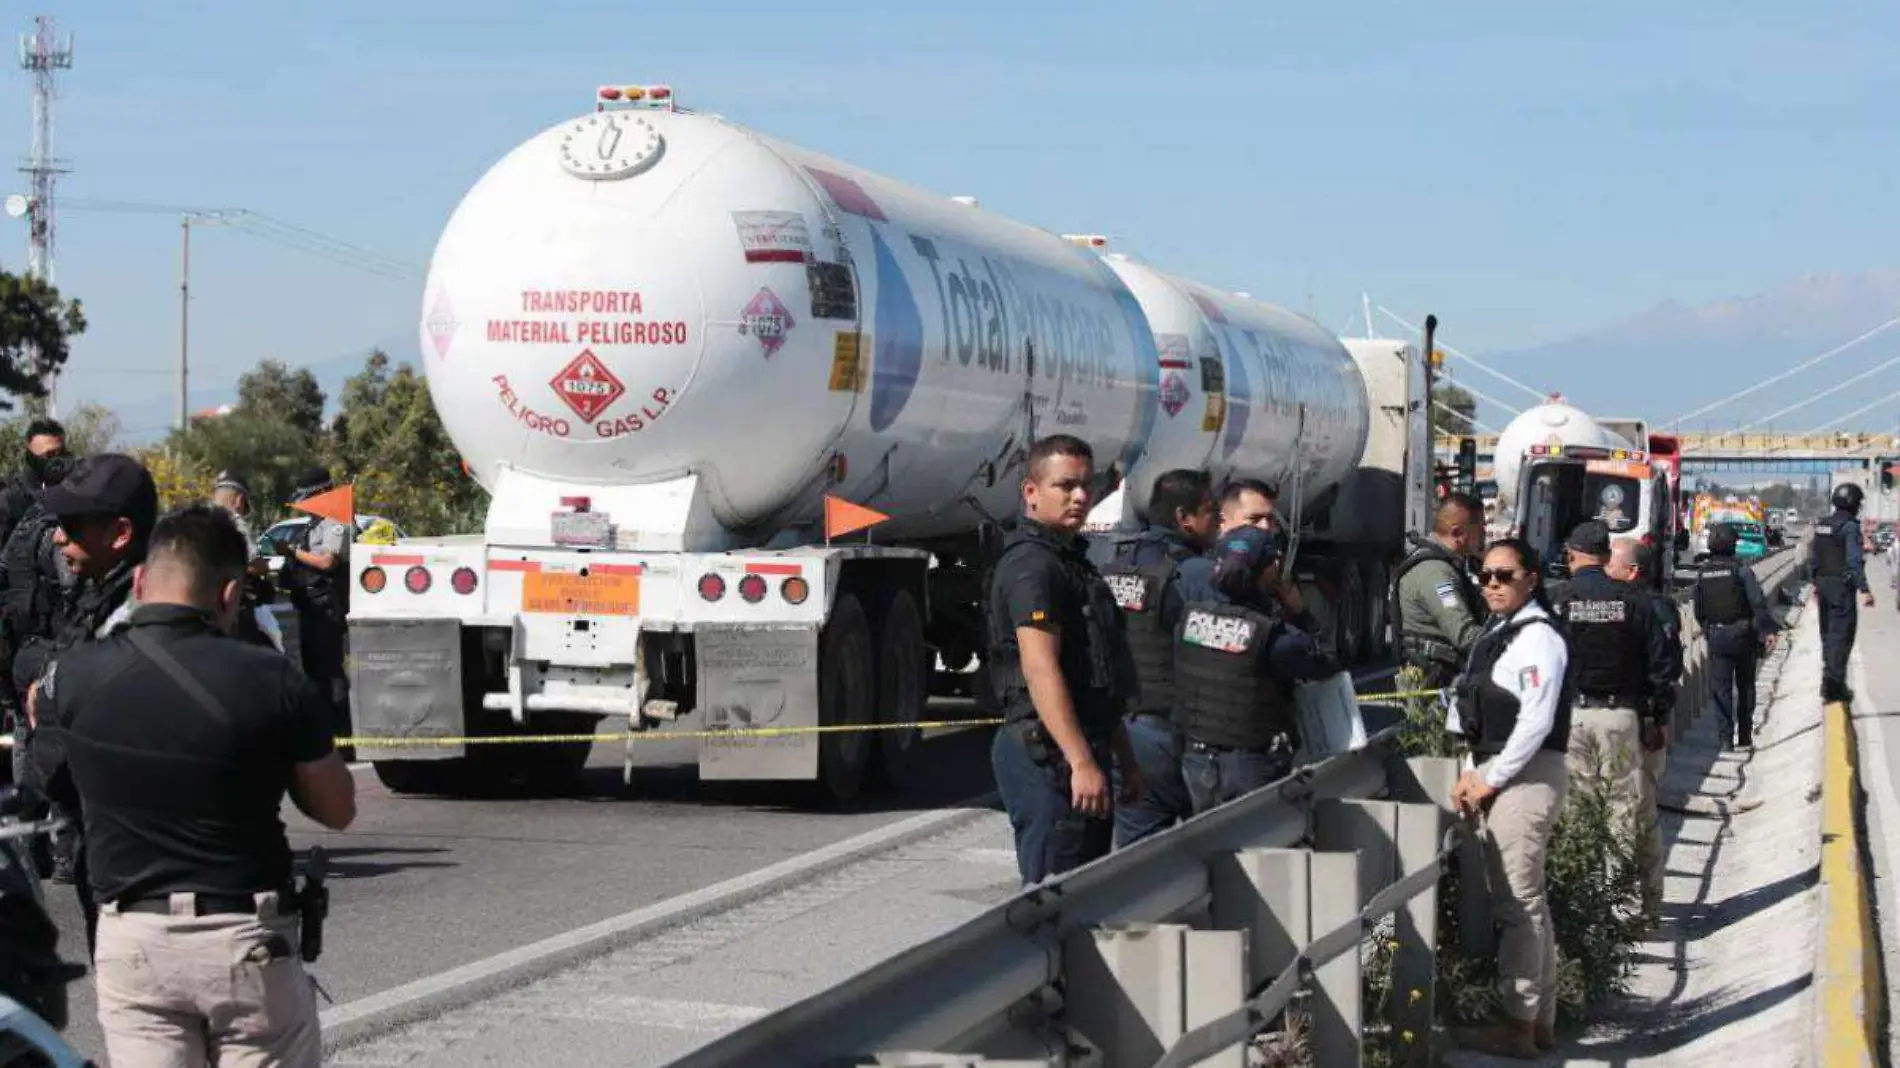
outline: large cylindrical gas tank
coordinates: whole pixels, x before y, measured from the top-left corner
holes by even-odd
[[[431,262],[420,331],[431,389],[446,426],[479,479],[491,484],[505,468],[575,485],[664,483],[694,475],[713,515],[741,541],[759,542],[814,522],[828,493],[893,514],[879,540],[960,532],[982,517],[1020,511],[1020,452],[1031,437],[1067,430],[1094,446],[1100,468],[1134,461],[1157,416],[1157,357],[1151,332],[1130,292],[1097,257],[1051,234],[704,115],[660,107],[591,112],[549,128],[509,153],[478,182],[453,213]]]
[[[1172,275],[1114,252],[1104,260],[1132,291],[1154,335],[1159,363],[1159,414],[1142,458],[1129,474],[1128,493],[1136,516],[1145,510],[1154,477],[1175,468],[1207,470],[1218,484],[1231,477],[1256,477],[1278,485],[1289,513],[1296,483],[1309,504],[1339,484],[1355,469],[1364,454],[1370,425],[1367,389],[1354,360],[1338,339],[1318,324],[1277,307]]]
[[[1555,399],[1520,412],[1500,433],[1495,447],[1493,469],[1498,488],[1499,514],[1512,514],[1523,458],[1533,445],[1577,446],[1616,449],[1636,449],[1642,447],[1609,430],[1586,412]]]

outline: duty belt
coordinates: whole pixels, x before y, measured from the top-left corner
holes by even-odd
[[[195,899],[194,914],[200,916],[214,915],[253,914],[259,910],[254,895],[193,892],[185,892]],[[117,902],[118,911],[170,915],[170,892],[144,896],[122,899]],[[300,906],[294,892],[276,891],[278,898],[277,912],[281,915],[294,914]]]
[[[1577,694],[1574,703],[1576,707],[1597,708],[1621,708],[1640,709],[1642,702],[1639,696],[1623,694],[1599,695]]]
[[[1458,650],[1451,644],[1436,638],[1418,637],[1407,635],[1401,641],[1401,649],[1409,656],[1441,663],[1457,664],[1460,658]]]

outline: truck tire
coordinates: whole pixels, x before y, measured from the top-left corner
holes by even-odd
[[[513,763],[525,786],[536,792],[569,792],[578,787],[593,746],[593,742],[561,742],[557,743],[528,743],[500,748],[517,750]],[[525,728],[518,728],[516,732],[526,734],[593,734],[597,728],[599,717],[584,713],[542,713]]]
[[[865,612],[855,594],[839,594],[820,640],[818,692],[820,726],[870,725],[875,721],[874,704],[876,694],[875,653]],[[853,800],[862,788],[875,744],[871,731],[834,731],[819,735],[819,788],[821,799],[841,805]]]
[[[881,621],[878,639],[876,721],[881,724],[914,723],[923,720],[930,671],[921,615],[910,592],[901,590],[888,602]],[[922,730],[913,727],[878,730],[872,773],[878,785],[892,789],[901,788],[908,779]]]
[[[1363,578],[1356,561],[1346,560],[1338,571],[1339,585],[1339,603],[1336,607],[1335,647],[1343,667],[1363,663],[1365,652],[1364,642],[1365,624],[1368,615]]]
[[[401,760],[376,761],[371,764],[379,781],[392,792],[398,794],[430,794],[455,795],[463,792],[469,776],[468,761],[466,757],[446,760],[413,761]]]

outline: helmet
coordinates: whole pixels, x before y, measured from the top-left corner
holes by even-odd
[[[1831,495],[1831,502],[1834,507],[1852,513],[1857,514],[1864,498],[1864,492],[1858,484],[1852,483],[1844,483],[1835,487]]]
[[[1736,530],[1730,525],[1724,524],[1715,527],[1708,535],[1708,552],[1713,555],[1729,555],[1735,552],[1739,539]]]

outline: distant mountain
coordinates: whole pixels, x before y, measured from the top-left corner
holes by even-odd
[[[1560,390],[1568,400],[1593,413],[1643,416],[1659,424],[1760,382],[1849,341],[1900,314],[1900,269],[1853,274],[1832,273],[1803,276],[1759,294],[1692,307],[1671,301],[1571,339],[1526,349],[1487,353],[1479,359],[1530,385]],[[1797,431],[1813,429],[1900,391],[1900,326],[1895,326],[1805,371],[1769,385],[1739,401],[1686,421],[1683,428],[1725,429],[1766,417],[1890,359],[1896,363],[1827,397],[1772,419],[1773,428]],[[1848,430],[1890,426],[1900,417],[1900,395],[1842,423]],[[1454,365],[1457,378],[1514,404],[1528,399],[1475,369]]]

